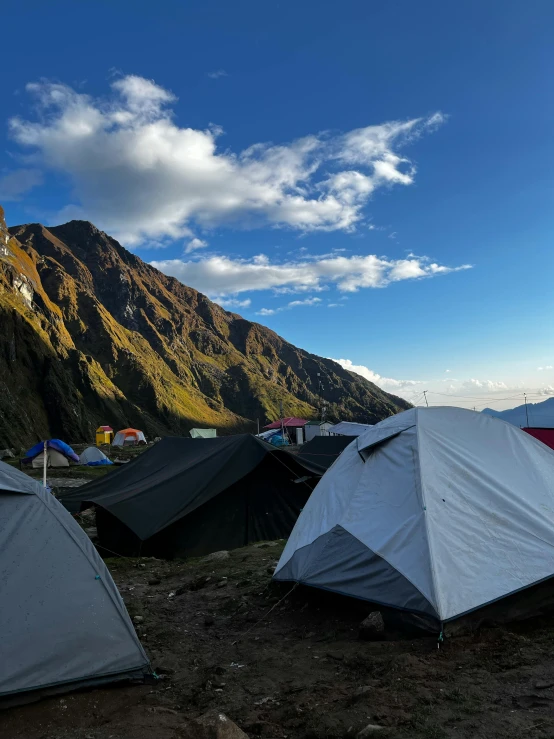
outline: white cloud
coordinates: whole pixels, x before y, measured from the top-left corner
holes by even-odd
[[[9,201],[19,201],[23,195],[36,186],[41,184],[43,180],[42,174],[39,170],[30,168],[20,168],[0,175],[0,201],[8,202]]]
[[[470,265],[451,267],[441,266],[422,257],[412,259],[390,260],[375,255],[357,256],[331,256],[326,258],[273,263],[266,255],[259,255],[251,259],[234,259],[223,256],[213,256],[197,261],[185,261],[178,259],[150,262],[154,267],[207,294],[238,294],[246,291],[274,289],[282,292],[314,290],[319,291],[331,284],[344,292],[355,292],[362,288],[381,288],[398,281],[428,277],[455,271],[469,269]]]
[[[463,387],[467,390],[485,390],[490,392],[509,391],[510,387],[506,383],[501,381],[481,380],[472,378],[463,383]],[[510,389],[515,390],[515,387]]]
[[[309,135],[285,144],[256,143],[238,154],[217,148],[217,140],[223,131],[214,125],[202,131],[177,125],[170,109],[175,95],[151,81],[131,74],[112,83],[108,99],[93,98],[64,85],[47,82],[28,84],[26,89],[39,104],[36,120],[10,119],[10,134],[17,143],[31,150],[34,165],[63,172],[72,182],[76,201],[73,207],[128,245],[137,245],[149,239],[180,238],[189,233],[191,224],[210,227],[231,222],[246,227],[260,226],[287,227],[301,231],[351,231],[363,220],[366,203],[377,188],[412,184],[416,171],[414,164],[397,152],[418,137],[433,130],[445,120],[441,114],[399,122],[389,122],[336,135],[322,134]]]
[[[210,79],[217,79],[228,76],[228,74],[225,70],[221,69],[216,70],[211,72],[208,72],[207,75]]]
[[[450,369],[446,369],[445,372],[446,373],[450,373],[451,371]]]
[[[204,248],[208,246],[207,242],[201,239],[195,237],[189,242],[185,248],[185,254],[190,253],[196,250]]]
[[[339,303],[330,303],[326,306],[329,308],[344,307],[343,304]]]
[[[550,370],[554,369],[554,366],[552,365],[547,365],[543,367],[542,366],[537,368],[538,371]]]
[[[217,296],[212,298],[212,300],[220,305],[225,308],[246,308],[250,307],[251,303],[251,299],[246,299],[242,300],[238,299],[221,297],[222,296]]]
[[[410,387],[412,388],[417,385],[421,385],[423,381],[407,380],[401,380],[384,377],[375,372],[363,365],[356,365],[349,359],[332,359],[345,369],[355,373],[374,383],[379,387],[390,392],[393,392]]]
[[[291,309],[298,307],[307,306],[317,306],[322,302],[320,298],[315,297],[311,297],[304,300],[298,300],[292,301],[285,305],[275,309],[271,309],[263,308],[256,313],[259,315],[272,315],[276,313]]]

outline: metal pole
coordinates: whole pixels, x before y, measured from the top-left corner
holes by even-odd
[[[47,441],[44,441],[43,450],[43,485],[45,489],[47,485]]]
[[[525,404],[526,420],[527,427],[529,427],[528,410],[526,395],[526,393],[524,393]]]
[[[425,399],[427,408],[428,407],[429,407],[428,401],[427,398],[427,391],[423,391],[423,392]]]

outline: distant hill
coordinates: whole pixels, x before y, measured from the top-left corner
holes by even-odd
[[[488,408],[484,409],[482,412],[501,419],[510,423],[516,426],[523,427],[527,426],[534,427],[550,427],[554,428],[554,397],[553,397],[539,403],[528,403],[526,408],[525,404],[513,408],[502,411],[498,411]]]
[[[335,362],[298,349],[267,328],[223,309],[204,295],[151,267],[90,223],[78,220],[49,229],[37,223],[7,228],[0,207],[0,448],[30,443],[56,436],[71,442],[93,440],[96,426],[107,423],[117,428],[132,426],[142,428],[148,436],[182,435],[195,425],[216,427],[221,434],[256,430],[256,418],[261,424],[277,419],[281,402],[286,415],[317,418],[323,399],[328,403],[328,418],[373,423],[412,406]]]

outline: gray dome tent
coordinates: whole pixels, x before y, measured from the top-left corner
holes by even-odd
[[[276,580],[295,581],[430,618],[437,626],[554,577],[554,451],[518,428],[489,416],[456,407],[415,408],[386,419],[365,432],[346,448],[318,484],[297,521],[273,576]]]
[[[30,691],[45,693],[128,678],[141,678],[150,673],[148,659],[139,641],[120,595],[105,565],[86,535],[58,501],[38,483],[19,470],[0,461],[0,635],[0,698],[12,697]]]

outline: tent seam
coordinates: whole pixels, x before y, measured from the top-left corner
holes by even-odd
[[[427,508],[422,475],[420,449],[419,409],[416,408],[416,444],[417,450],[416,462],[417,468],[416,481],[419,485],[423,510],[425,530],[429,555],[429,559],[431,570],[431,585],[434,598],[434,603],[435,609],[440,619],[443,620],[442,607],[442,603],[439,601],[437,589],[437,575],[435,567],[433,548],[429,532],[429,527],[427,513]]]

